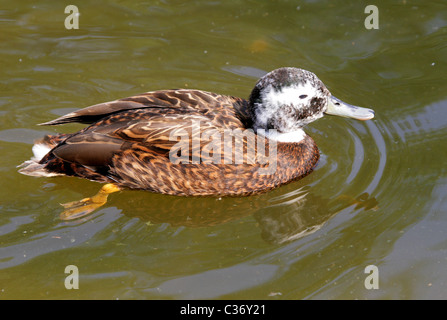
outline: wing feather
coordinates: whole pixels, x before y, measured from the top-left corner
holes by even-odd
[[[48,157],[41,160],[48,161],[52,157],[74,164],[83,166],[91,170],[105,174],[122,159],[127,158],[133,153],[140,158],[151,159],[159,158],[165,161],[173,147],[182,139],[187,139],[188,143],[187,147],[189,156],[198,155],[204,162],[215,156],[210,144],[211,140],[201,142],[199,149],[195,148],[193,141],[199,141],[206,132],[208,138],[213,137],[213,133],[217,133],[222,137],[226,129],[246,129],[247,120],[245,100],[196,90],[166,90],[147,93],[114,101],[91,106],[66,115],[44,124],[53,125],[71,122],[92,123],[91,125],[74,134],[53,149]]]
[[[93,123],[106,116],[115,113],[127,110],[141,109],[145,108],[166,109],[176,109],[180,108],[187,109],[198,110],[204,107],[213,108],[219,105],[226,97],[214,93],[195,90],[189,90],[182,89],[178,90],[165,90],[149,92],[113,101],[93,105],[70,113],[48,122],[42,123],[39,125],[58,125],[72,122],[89,123]]]

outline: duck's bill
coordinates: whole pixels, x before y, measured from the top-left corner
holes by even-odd
[[[364,108],[348,104],[344,102],[333,96],[329,97],[329,101],[327,109],[325,113],[331,115],[335,115],[349,118],[353,118],[359,120],[369,120],[374,118],[374,112],[372,109]]]

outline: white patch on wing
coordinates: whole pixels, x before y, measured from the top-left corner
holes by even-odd
[[[35,144],[32,148],[32,149],[34,156],[33,160],[37,161],[37,162],[41,160],[51,149],[46,145],[42,144]]]

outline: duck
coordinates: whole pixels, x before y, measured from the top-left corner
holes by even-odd
[[[176,196],[247,196],[266,192],[305,177],[313,171],[319,160],[319,150],[314,140],[302,130],[308,124],[328,114],[362,120],[374,119],[374,110],[348,104],[333,96],[320,79],[312,72],[297,67],[281,67],[266,74],[258,80],[247,99],[194,89],[157,90],[91,106],[69,113],[51,121],[39,124],[52,126],[75,122],[88,125],[77,132],[48,135],[36,140],[32,149],[34,156],[18,166],[21,174],[37,177],[71,176],[86,179],[104,184],[96,195],[61,205],[66,209],[59,216],[65,221],[85,216],[105,204],[109,194],[126,189],[136,189]]]

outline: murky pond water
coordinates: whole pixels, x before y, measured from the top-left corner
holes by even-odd
[[[345,1],[153,1],[146,2],[112,1],[90,4],[73,2],[79,9],[79,30],[65,30],[65,4],[39,0],[3,3],[0,9],[0,182],[0,299],[402,299],[447,298],[447,178],[446,174],[447,126],[447,4],[443,1],[397,1],[379,5],[379,29],[365,29],[365,1],[347,5]],[[327,116],[305,128],[318,144],[322,155],[316,171],[302,180],[261,195],[243,198],[180,198],[139,191],[124,191],[111,195],[108,203],[88,218],[67,222],[59,220],[60,204],[95,194],[101,185],[85,180],[65,177],[34,178],[18,174],[16,166],[31,156],[32,141],[48,133],[77,131],[83,126],[76,124],[54,127],[35,126],[78,108],[157,89],[195,88],[247,98],[258,77],[281,66],[298,66],[316,73],[334,95],[350,103],[375,109],[376,119],[365,122]],[[67,290],[64,285],[67,265],[77,265],[79,272],[79,290]],[[374,264],[379,272],[379,289],[365,288],[366,266]]]

